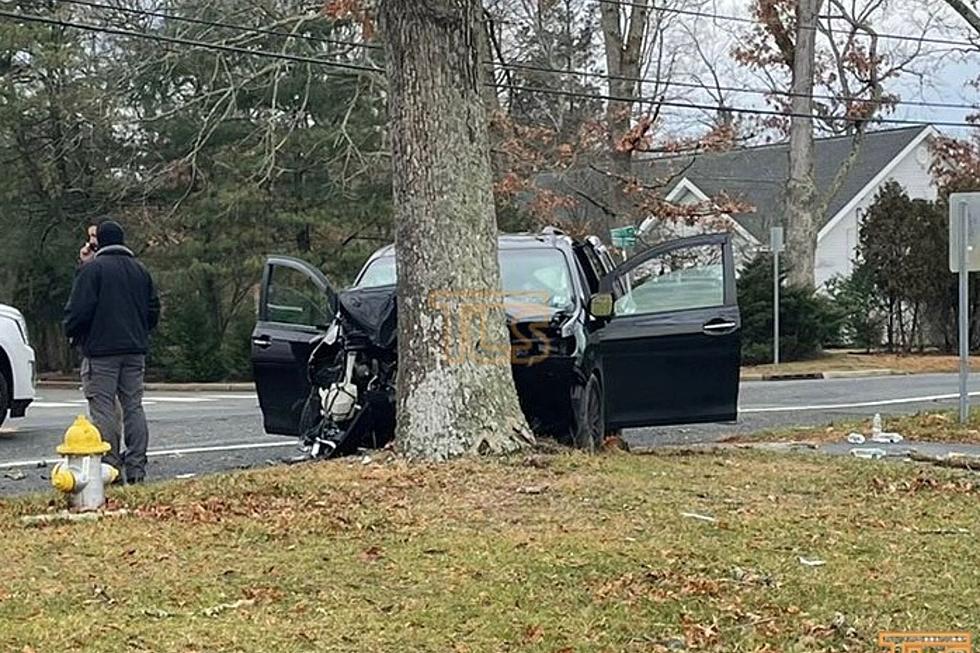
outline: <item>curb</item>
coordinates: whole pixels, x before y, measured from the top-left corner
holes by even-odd
[[[884,377],[893,376],[906,376],[910,373],[887,369],[880,369],[876,370],[844,370],[803,373],[789,373],[741,374],[740,381],[783,381],[806,380],[847,379]]]
[[[255,392],[255,387],[253,383],[159,383],[152,382],[143,384],[145,391],[164,392]],[[80,381],[40,381],[36,384],[38,389],[59,389],[76,390],[81,386]]]

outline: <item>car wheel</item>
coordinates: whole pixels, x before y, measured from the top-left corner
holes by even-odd
[[[577,448],[593,453],[601,444],[605,429],[605,418],[601,382],[597,374],[592,374],[581,392],[575,431],[575,444]]]
[[[10,385],[9,381],[4,373],[0,373],[0,425],[2,425],[6,419],[9,413],[11,398]]]

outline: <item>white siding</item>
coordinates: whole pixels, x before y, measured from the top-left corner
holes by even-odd
[[[892,179],[902,185],[912,199],[936,200],[937,190],[929,171],[931,159],[927,142],[922,142],[898,163],[887,178],[875,187],[867,189],[855,207],[851,210],[828,232],[818,241],[815,274],[818,287],[823,285],[830,279],[838,275],[847,276],[852,270],[858,231],[858,216],[872,204],[880,187]]]

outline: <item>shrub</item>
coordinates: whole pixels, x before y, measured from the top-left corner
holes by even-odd
[[[780,356],[783,361],[801,360],[817,356],[824,345],[835,341],[839,336],[841,316],[829,298],[816,293],[812,288],[785,285],[785,270],[781,270],[780,311]],[[744,268],[737,284],[739,302],[742,315],[742,350],[743,362],[750,364],[773,362],[773,279],[771,254],[761,253]]]
[[[862,348],[868,351],[881,345],[884,338],[886,322],[885,308],[876,290],[873,277],[867,265],[859,264],[850,276],[832,278],[828,284],[828,292],[841,315],[840,344]]]

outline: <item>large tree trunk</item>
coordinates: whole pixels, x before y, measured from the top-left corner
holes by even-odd
[[[814,170],[814,140],[812,123],[816,22],[821,0],[797,0],[797,35],[794,59],[791,106],[792,110],[789,158],[789,174],[786,199],[787,259],[793,262],[788,274],[789,284],[815,286],[815,265],[818,225],[818,201]]]
[[[485,107],[481,98],[483,76],[477,51],[482,8],[479,0],[382,0],[380,14],[386,49],[396,231],[399,323],[396,442],[409,457],[442,460],[469,453],[512,452],[533,441],[519,406],[509,363],[510,348],[504,313],[499,301],[499,272]]]

